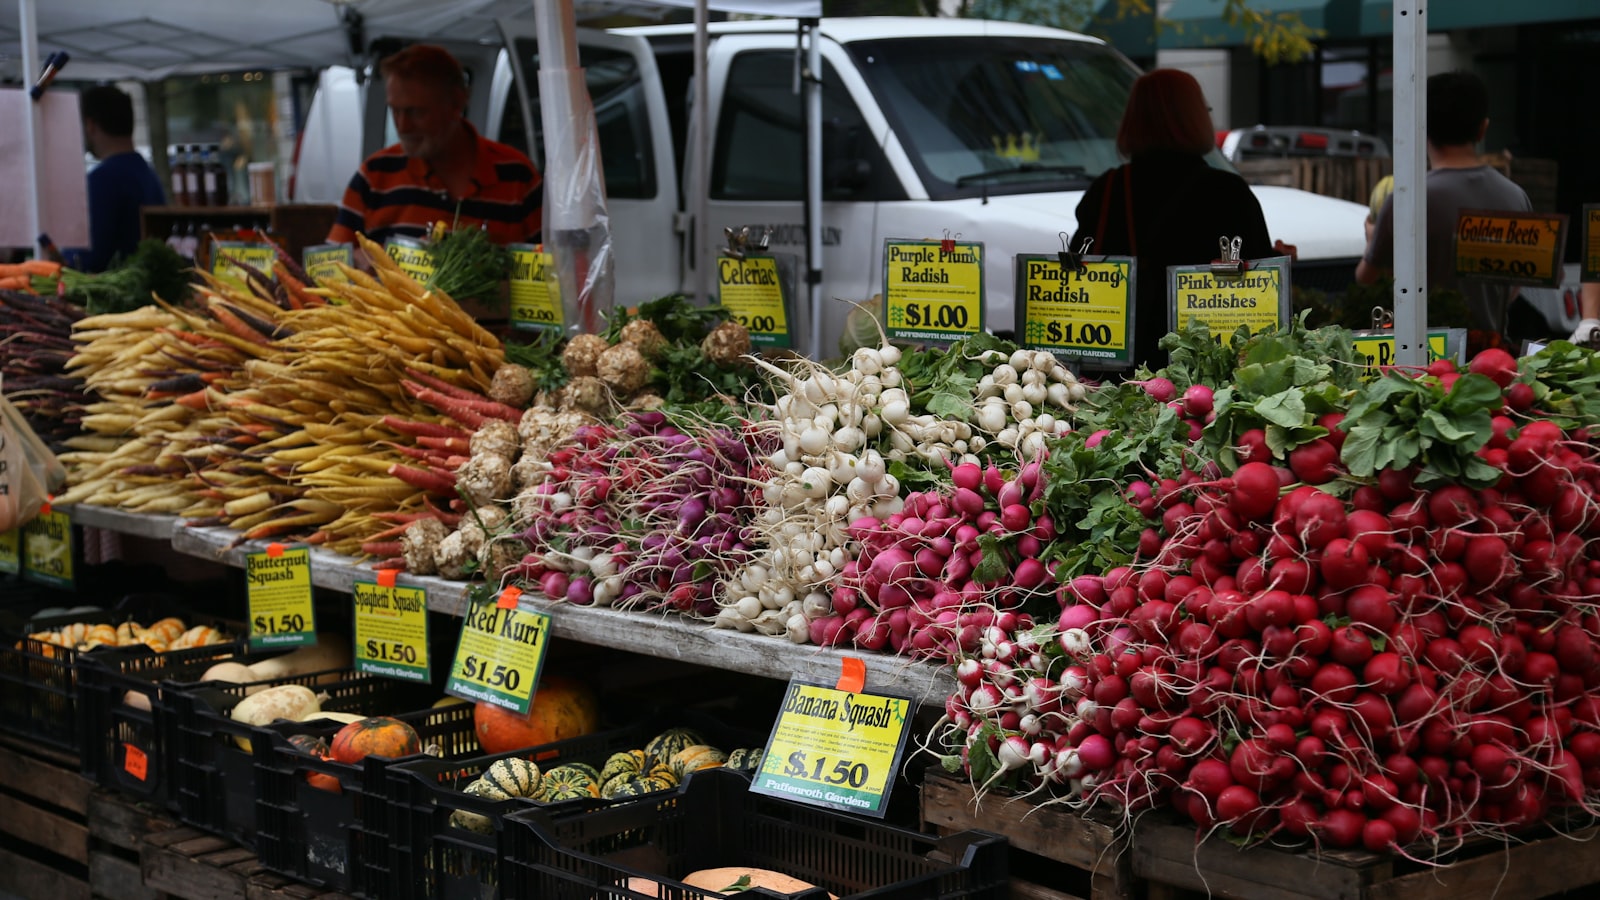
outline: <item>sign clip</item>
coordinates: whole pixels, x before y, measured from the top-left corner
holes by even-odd
[[[1371,313],[1373,326],[1374,330],[1391,329],[1394,327],[1394,316],[1392,311],[1381,306],[1374,306]]]
[[[954,253],[956,241],[962,236],[959,232],[953,235],[946,228],[943,233],[944,235],[941,241],[941,252],[948,255]]]
[[[1216,276],[1230,276],[1235,277],[1242,276],[1247,268],[1247,262],[1241,258],[1242,237],[1238,236],[1229,237],[1225,235],[1219,238],[1220,258],[1210,264],[1211,273]]]
[[[724,226],[726,242],[725,256],[743,261],[748,253],[764,253],[768,250],[771,234],[770,227],[764,229],[758,240],[753,240],[749,226],[743,226],[737,230]]]
[[[1058,233],[1062,249],[1058,255],[1062,270],[1077,270],[1083,268],[1083,259],[1088,255],[1094,238],[1085,236],[1077,252],[1071,250],[1069,244],[1070,238],[1067,232],[1063,231]]]

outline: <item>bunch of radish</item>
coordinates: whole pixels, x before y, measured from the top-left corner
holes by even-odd
[[[900,350],[888,345],[857,349],[846,372],[836,374],[819,365],[800,360],[794,372],[759,362],[782,386],[770,418],[754,426],[779,446],[764,459],[762,498],[765,504],[754,522],[761,538],[752,557],[726,577],[715,626],[785,636],[798,644],[812,641],[812,622],[830,615],[828,585],[853,557],[847,529],[850,522],[864,517],[885,518],[901,509],[900,483],[890,472],[886,441],[904,422],[909,406],[898,368]]]
[[[850,642],[864,650],[882,650],[950,662],[978,653],[992,625],[1008,635],[1034,627],[1029,610],[1053,615],[1055,581],[1039,556],[1045,544],[1056,536],[1054,524],[1048,515],[1035,515],[1031,508],[1043,491],[1040,459],[1023,464],[1011,478],[992,464],[964,463],[951,467],[952,488],[945,492],[919,492],[907,496],[902,510],[883,519],[863,517],[850,524],[850,537],[860,549],[858,558],[846,563],[832,592],[831,613],[814,623],[814,642],[829,646]]]
[[[982,451],[986,438],[1029,459],[1044,451],[1046,439],[1071,430],[1070,415],[1089,392],[1072,373],[1048,352],[1017,349],[1008,358],[997,351],[992,352],[993,370],[981,378],[976,389],[977,403],[969,420],[981,433],[972,452]]]
[[[620,427],[591,425],[580,428],[569,445],[548,454],[545,479],[518,498],[518,521],[529,552],[517,574],[549,599],[587,605],[666,609],[706,616],[715,614],[717,582],[750,557],[755,536],[750,527],[755,501],[750,473],[759,456],[741,435],[724,425],[673,423],[661,411],[626,413]]]
[[[1479,367],[1504,389],[1506,404],[1477,456],[1504,473],[1497,486],[1476,492],[1452,483],[1420,487],[1418,470],[1382,470],[1369,484],[1336,477],[1343,432],[1336,428],[1287,467],[1251,460],[1225,477],[1188,477],[1129,491],[1128,498],[1152,520],[1136,564],[1072,580],[1063,592],[1058,644],[1083,667],[1084,691],[1065,742],[1073,749],[1073,796],[1133,811],[1166,804],[1206,828],[1389,851],[1426,839],[1515,831],[1540,822],[1560,806],[1600,809],[1600,561],[1588,545],[1600,532],[1600,443],[1587,430],[1513,412],[1526,404],[1527,385],[1500,362]]]

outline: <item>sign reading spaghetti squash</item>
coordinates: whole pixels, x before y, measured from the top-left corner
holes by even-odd
[[[461,634],[445,692],[466,700],[488,702],[524,715],[528,713],[548,648],[551,619],[544,614],[513,608],[501,608],[491,599],[473,600],[464,618]]]
[[[57,511],[41,512],[22,529],[22,576],[25,580],[54,587],[71,589],[74,581],[74,557],[72,527],[68,514]]]
[[[1253,333],[1286,326],[1290,316],[1289,265],[1288,256],[1248,261],[1248,267],[1242,274],[1215,274],[1209,265],[1168,267],[1169,330],[1178,331],[1194,319],[1206,325],[1213,335],[1231,335],[1241,326],[1246,326]]]
[[[358,672],[404,680],[429,682],[428,621],[425,589],[356,580],[352,586],[354,633],[354,663]]]
[[[904,751],[913,702],[907,698],[867,693],[855,693],[792,679],[750,790],[793,801],[882,818],[887,798]]]
[[[984,292],[984,255],[982,242],[885,240],[884,257],[884,319],[889,340],[948,343],[972,336],[983,330]]]
[[[1092,361],[1098,365],[1132,365],[1134,270],[1132,257],[1108,257],[1086,261],[1080,266],[1063,265],[1058,256],[1019,254],[1015,259],[1017,311],[1017,332],[1023,336],[1023,345],[1031,349],[1041,349],[1063,358]]]
[[[302,264],[306,274],[316,282],[323,284],[345,283],[349,280],[339,265],[353,266],[353,249],[350,244],[333,243],[314,246],[305,248],[302,255]]]
[[[19,574],[21,567],[21,557],[20,553],[21,541],[21,529],[13,529],[5,532],[0,532],[0,574]]]
[[[793,347],[787,315],[788,300],[776,257],[748,255],[741,259],[721,255],[718,260],[719,303],[728,310],[734,319],[749,330],[752,343],[758,347],[788,348]]]
[[[1551,214],[1474,210],[1464,210],[1458,215],[1455,236],[1455,272],[1457,276],[1536,286],[1560,287],[1567,222],[1566,214]]]
[[[216,241],[211,246],[211,272],[214,276],[249,293],[248,275],[245,266],[266,277],[271,278],[273,265],[277,258],[276,248],[272,244],[232,241]]]
[[[432,255],[425,242],[416,239],[404,237],[393,237],[385,243],[384,249],[401,270],[405,272],[420,284],[427,285],[432,279],[435,271]]]
[[[252,649],[277,648],[315,644],[316,634],[309,548],[287,549],[275,544],[263,552],[246,553],[245,569],[250,630],[249,643]]]

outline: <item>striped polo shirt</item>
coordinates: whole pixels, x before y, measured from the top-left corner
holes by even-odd
[[[433,223],[441,220],[451,227],[484,227],[494,243],[539,242],[542,210],[542,184],[540,175],[526,156],[509,146],[484,138],[468,122],[467,127],[478,143],[471,191],[462,198],[451,197],[444,184],[425,161],[407,156],[399,143],[371,155],[356,172],[346,190],[336,220],[327,238],[331,242],[352,242],[357,231],[380,244],[394,236],[425,237]]]

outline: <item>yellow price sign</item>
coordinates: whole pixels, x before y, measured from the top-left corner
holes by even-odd
[[[397,237],[388,240],[385,244],[385,250],[397,266],[419,283],[425,285],[432,280],[435,269],[432,255],[425,243],[416,239]]]
[[[1084,261],[1081,266],[1064,265],[1058,256],[1019,254],[1016,258],[1017,333],[1023,336],[1023,345],[1031,349],[1042,349],[1064,358],[1093,360],[1099,364],[1132,365],[1134,270],[1132,257],[1106,257]]]
[[[395,585],[392,571],[380,573],[378,582],[356,581],[352,586],[355,667],[358,672],[403,680],[429,682],[428,619],[425,589]]]
[[[0,574],[18,574],[21,570],[21,529],[13,529],[5,532],[0,532]]]
[[[751,791],[818,806],[879,817],[884,815],[886,801],[900,764],[915,704],[910,699],[841,689],[791,680]]]
[[[1286,256],[1248,261],[1248,268],[1241,274],[1215,274],[1209,265],[1168,267],[1169,329],[1176,331],[1186,326],[1191,319],[1206,325],[1214,335],[1230,335],[1243,325],[1253,333],[1286,326],[1290,315],[1289,260]]]
[[[541,246],[529,244],[509,244],[508,248],[514,258],[509,286],[510,322],[515,329],[547,329],[562,330],[564,321],[562,305],[551,254],[543,251]]]
[[[22,575],[25,580],[60,588],[71,588],[75,577],[73,541],[71,521],[66,513],[55,511],[43,511],[22,529]]]
[[[753,344],[764,347],[788,348],[793,347],[787,315],[787,298],[776,258],[771,256],[748,255],[742,259],[724,256],[718,258],[718,282],[720,302],[740,324],[744,325],[750,333]]]
[[[1582,273],[1581,280],[1585,282],[1600,281],[1600,204],[1585,204],[1583,208],[1584,224]]]
[[[952,342],[980,333],[984,326],[984,255],[982,242],[891,240],[884,241],[884,319],[889,340]]]
[[[1463,210],[1456,219],[1455,272],[1458,276],[1538,286],[1560,287],[1563,255],[1565,246],[1567,218],[1564,214]]]
[[[302,253],[302,266],[309,277],[319,284],[333,284],[344,283],[349,281],[340,265],[353,266],[353,248],[348,244],[336,243],[307,247]]]
[[[263,275],[271,278],[273,265],[277,258],[276,248],[272,244],[232,241],[217,241],[212,244],[211,274],[219,279],[248,291],[248,277],[244,265]]]
[[[551,620],[548,615],[516,608],[520,591],[507,587],[498,601],[484,598],[474,600],[466,615],[445,692],[463,699],[495,704],[524,715],[528,713],[548,649]]]
[[[1394,365],[1396,361],[1395,340],[1392,332],[1361,331],[1352,335],[1356,361],[1371,369]],[[1459,360],[1465,341],[1465,331],[1461,329],[1441,329],[1428,332],[1428,362],[1447,358]]]
[[[272,544],[264,551],[245,554],[245,569],[250,630],[249,643],[253,650],[315,644],[316,633],[309,548],[286,549],[282,545]]]

